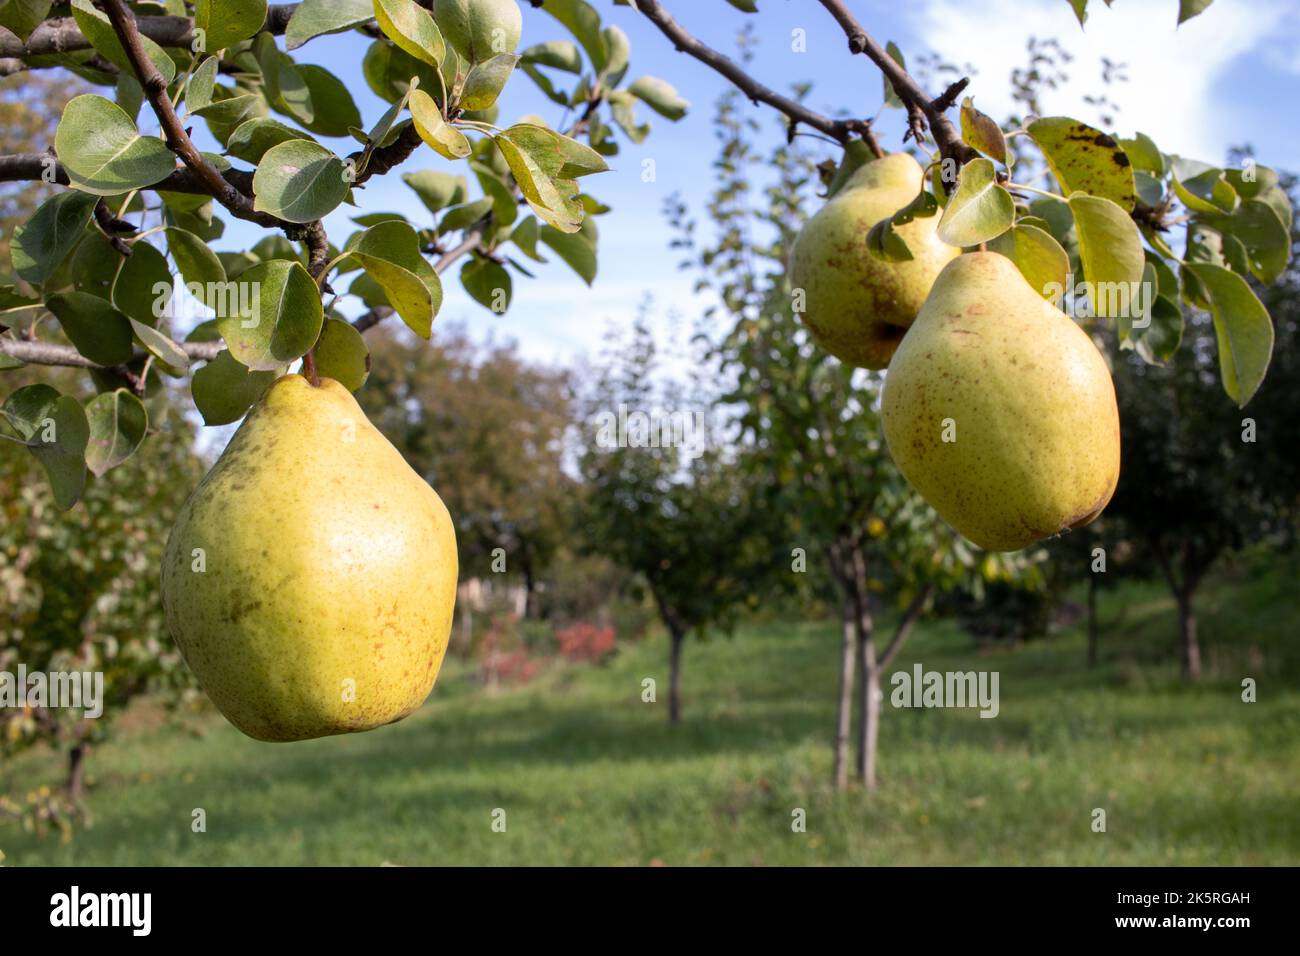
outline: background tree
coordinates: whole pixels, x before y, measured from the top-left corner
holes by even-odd
[[[462,326],[446,327],[435,345],[412,344],[403,336],[382,329],[372,339],[372,366],[369,380],[358,396],[364,410],[417,471],[438,489],[456,522],[462,564],[466,577],[493,574],[494,550],[504,550],[507,570],[519,570],[527,596],[527,616],[539,614],[538,589],[550,561],[568,533],[567,512],[574,493],[573,480],[563,469],[566,432],[571,423],[569,374],[525,362],[513,344],[475,346]]]
[[[584,484],[581,502],[582,532],[588,548],[607,557],[645,580],[670,639],[669,680],[669,721],[676,724],[681,718],[681,675],[683,646],[688,634],[729,629],[746,600],[762,593],[763,581],[773,567],[772,545],[764,533],[772,513],[750,493],[746,473],[710,422],[712,404],[670,381],[657,381],[656,343],[647,327],[639,320],[623,347],[607,358],[584,402],[583,442],[579,465]],[[692,428],[704,425],[709,433],[686,436],[705,440],[703,446],[677,443],[662,429],[667,415],[696,417]],[[646,416],[649,432],[622,431],[622,415]]]

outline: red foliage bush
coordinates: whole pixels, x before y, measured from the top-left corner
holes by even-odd
[[[599,627],[583,621],[555,631],[561,655],[570,662],[599,663],[616,651],[615,631],[612,627]]]

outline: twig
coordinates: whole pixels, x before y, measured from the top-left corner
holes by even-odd
[[[933,100],[922,90],[916,82],[866,31],[841,0],[819,0],[847,34],[850,52],[865,54],[883,73],[907,108],[909,120],[909,135],[920,143],[927,124],[943,157],[954,161],[959,167],[966,162],[977,157],[977,153],[963,142],[957,129],[944,114],[944,102],[950,91],[954,98],[964,86],[960,86],[954,93],[951,88],[942,96]]]
[[[846,142],[855,134],[860,135],[876,156],[884,155],[867,120],[835,120],[815,112],[792,99],[778,93],[756,80],[734,61],[703,43],[685,30],[657,0],[635,0],[635,5],[678,49],[710,67],[728,79],[754,102],[766,103],[784,114],[791,120],[792,127],[800,123],[823,132],[841,144]]]
[[[121,238],[121,234],[136,232],[135,226],[129,222],[115,217],[108,208],[106,203],[101,198],[94,207],[94,217],[101,232],[117,252],[124,257],[132,256],[132,247]]]

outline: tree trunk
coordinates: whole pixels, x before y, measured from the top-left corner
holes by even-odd
[[[680,629],[673,627],[670,631],[671,642],[670,655],[669,719],[670,724],[675,725],[680,722],[681,714],[681,697],[680,693],[681,659],[682,647],[685,635]]]
[[[866,585],[866,559],[860,550],[856,550],[853,561],[854,573],[852,583],[855,595],[855,631],[857,650],[857,667],[859,671],[855,769],[857,778],[870,791],[875,789],[876,742],[878,735],[879,711],[877,693],[879,689],[879,672],[874,637],[874,623],[871,613],[870,598]]]
[[[531,561],[527,561],[522,566],[522,573],[525,590],[525,602],[524,617],[529,620],[536,620],[539,616],[537,583]]]
[[[80,803],[83,792],[85,760],[87,749],[84,743],[78,742],[70,749],[68,757],[68,772],[65,784],[65,789],[68,796],[74,803]]]
[[[1096,605],[1097,589],[1096,576],[1095,572],[1089,576],[1087,603],[1087,663],[1089,668],[1095,667],[1097,659],[1097,650],[1098,630]]]
[[[1182,673],[1184,680],[1188,682],[1197,682],[1201,676],[1201,658],[1197,630],[1197,623],[1193,606],[1193,592],[1190,588],[1177,592],[1177,597]]]
[[[855,671],[855,645],[856,627],[854,606],[846,587],[842,599],[842,634],[839,687],[835,733],[833,747],[833,777],[835,789],[845,789],[848,780],[849,735],[852,712],[852,700]]]

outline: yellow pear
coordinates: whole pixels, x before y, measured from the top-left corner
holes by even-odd
[[[1120,432],[1115,393],[1107,365],[1087,334],[1071,319],[1036,293],[1011,260],[997,253],[981,252],[962,255],[942,270],[918,318],[898,348],[887,373],[882,400],[883,425],[890,453],[907,480],[953,528],[982,548],[994,551],[1017,550],[1045,537],[1089,523],[1105,508],[1115,490],[1120,468]]]
[[[168,625],[189,667],[220,711],[243,733],[262,741],[290,741],[371,729],[400,719],[419,707],[432,688],[448,644],[456,592],[458,557],[453,523],[441,499],[368,420],[346,388],[330,378],[315,387],[298,374],[274,381],[180,512],[164,551],[161,591]]]
[[[961,250],[942,242],[935,234],[939,216],[919,217],[894,229],[906,241],[913,258],[902,262],[886,262],[868,253],[866,239],[871,227],[911,203],[920,192],[924,171],[907,153],[895,153],[864,164],[820,211],[805,224],[792,247],[789,273],[793,288],[805,291],[801,319],[819,345],[846,363],[873,369],[884,368],[921,308],[938,274]]]

